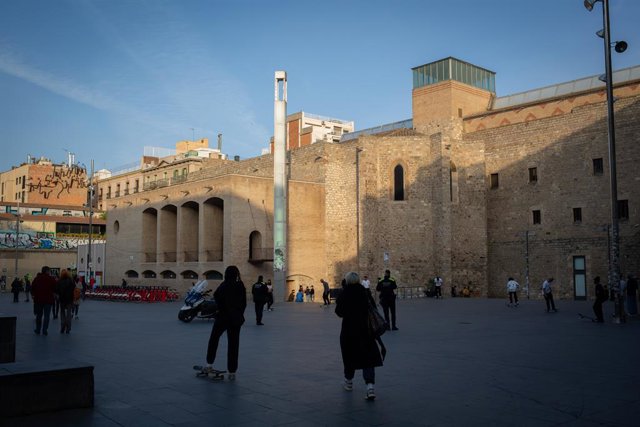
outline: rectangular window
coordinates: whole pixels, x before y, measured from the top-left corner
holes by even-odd
[[[629,215],[628,200],[618,200],[618,219],[623,220],[627,220],[629,219]]]
[[[137,193],[139,190],[139,179],[136,179],[135,182],[134,192]]]
[[[586,299],[586,261],[584,256],[573,256],[574,284],[574,293],[575,299],[581,300]]]
[[[499,177],[498,173],[493,173],[495,174],[491,174],[490,179],[490,187],[491,189],[495,189],[499,187]]]
[[[593,174],[596,176],[603,175],[603,159],[601,158],[594,158],[593,161]]]
[[[541,211],[539,210],[534,210],[532,211],[533,217],[533,224],[541,224]]]
[[[537,181],[537,167],[533,167],[528,169],[529,171],[529,182],[532,183],[536,183]]]
[[[25,189],[26,181],[26,176],[23,176],[22,179],[22,188]]]
[[[582,222],[582,212],[581,208],[573,208],[573,219],[574,223],[578,224]]]

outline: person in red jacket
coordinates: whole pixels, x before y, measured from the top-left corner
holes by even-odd
[[[56,281],[50,274],[50,268],[47,266],[43,266],[40,274],[39,272],[32,282],[31,291],[32,297],[34,304],[34,313],[36,316],[36,324],[34,332],[39,335],[42,331],[42,335],[47,335],[48,331],[49,321],[52,305],[54,304],[54,294],[56,285]]]

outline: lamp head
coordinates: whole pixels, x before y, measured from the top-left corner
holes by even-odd
[[[602,0],[584,0],[584,6],[588,11],[592,11],[593,8],[595,3]]]
[[[622,53],[626,51],[628,47],[628,44],[624,41],[616,41],[614,46],[614,50],[618,53]]]

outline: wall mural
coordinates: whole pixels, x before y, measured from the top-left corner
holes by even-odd
[[[45,175],[44,179],[37,177],[37,182],[34,183],[34,179],[30,176],[27,184],[30,192],[36,192],[45,199],[49,199],[52,193],[58,199],[63,192],[69,194],[74,187],[80,189],[87,188],[86,175],[85,169],[78,167],[74,167],[70,168],[66,166],[54,165],[51,173]]]

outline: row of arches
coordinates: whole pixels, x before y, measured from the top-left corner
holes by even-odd
[[[168,204],[158,209],[152,207],[145,209],[142,213],[142,248],[146,262],[203,262],[223,261],[224,200],[216,197],[207,200],[200,204],[194,201],[188,201],[179,206]]]
[[[124,273],[127,278],[138,278],[141,276],[144,278],[155,278],[170,279],[176,279],[177,275],[173,270],[164,270],[158,273],[152,270],[143,270],[140,274],[134,270],[129,270]],[[203,273],[201,278],[197,272],[191,270],[185,270],[179,273],[179,274],[182,279],[196,280],[202,278],[208,280],[222,280],[223,276],[221,272],[214,270],[210,270]]]

